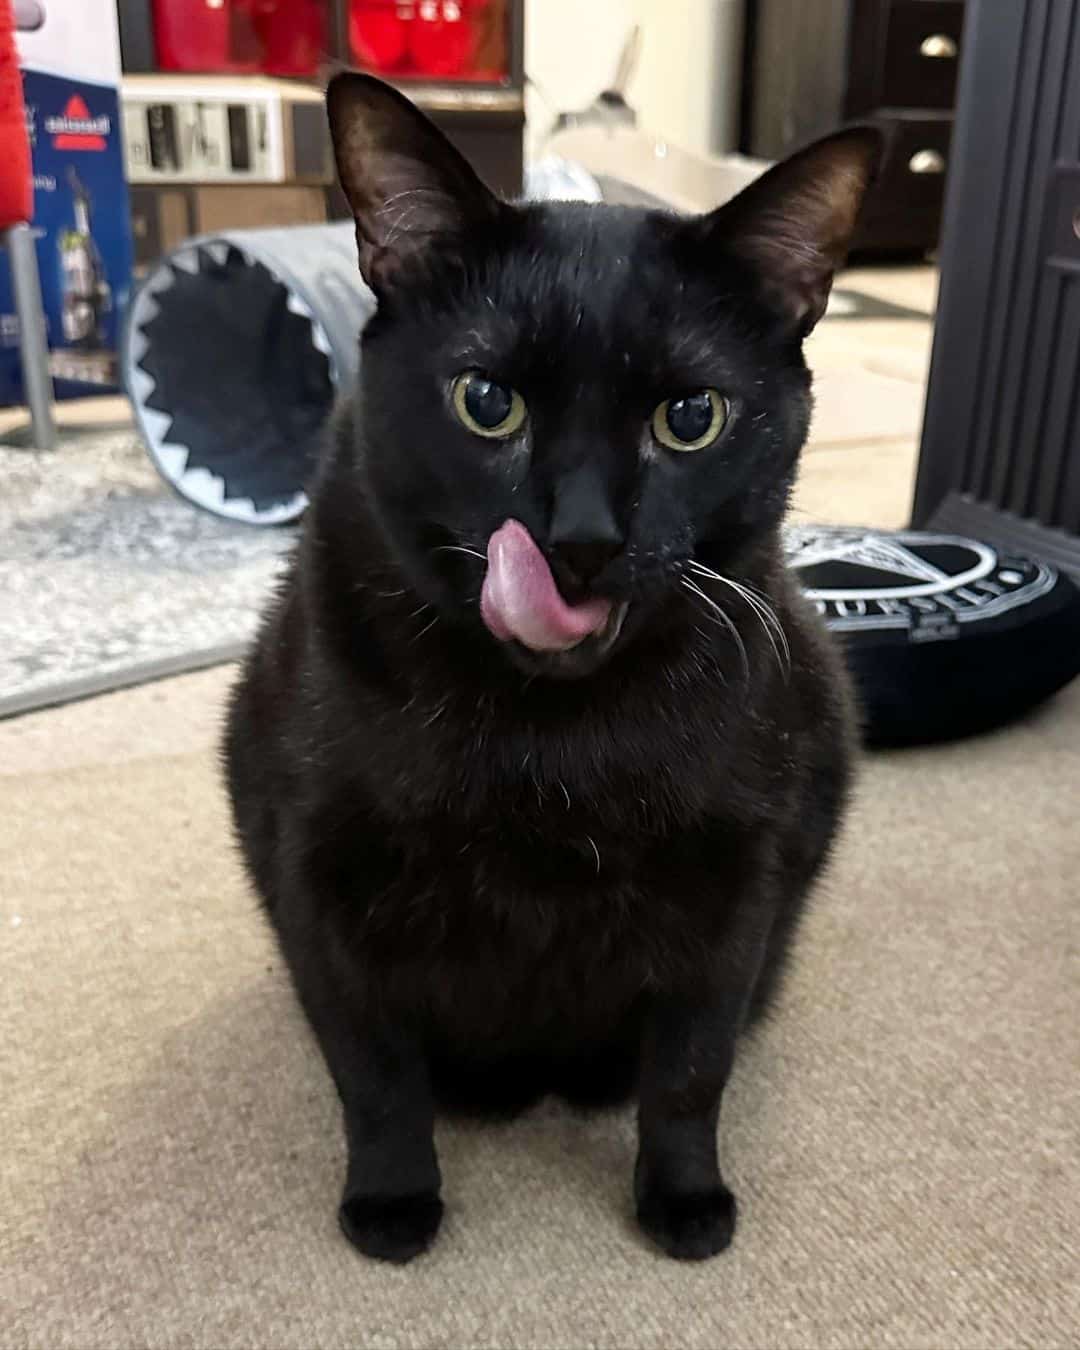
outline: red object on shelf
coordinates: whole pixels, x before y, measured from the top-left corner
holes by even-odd
[[[328,53],[327,0],[153,0],[158,66],[164,70],[310,76],[316,74]]]
[[[198,72],[232,72],[249,73],[259,69],[256,61],[249,56],[237,57],[234,30],[236,17],[234,4],[229,0],[211,3],[206,0],[154,0],[154,30],[158,65],[163,70]]]
[[[473,30],[459,0],[421,0],[411,27],[409,43],[410,53],[417,73],[438,78],[459,78],[467,74],[473,45]]]
[[[15,42],[11,4],[4,0],[0,5],[0,151],[3,167],[0,171],[0,229],[31,221],[33,214],[32,167],[23,95],[22,79]]]
[[[327,18],[324,0],[245,0],[255,37],[262,51],[260,67],[266,74],[309,76],[316,74],[322,61],[327,54]]]
[[[350,45],[354,56],[362,65],[376,73],[387,73],[400,70],[406,60],[409,46],[409,28],[414,12],[414,6],[394,3],[359,3],[353,0],[349,16]]]
[[[505,8],[506,0],[351,0],[349,8],[349,37],[352,56],[359,64],[378,74],[455,81],[499,81],[505,77],[505,54],[500,56],[500,40],[490,41],[493,19],[497,25],[501,15],[493,8],[497,4]]]

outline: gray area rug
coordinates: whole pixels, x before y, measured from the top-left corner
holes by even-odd
[[[260,608],[296,535],[289,530],[240,526],[196,509],[173,494],[156,473],[133,430],[67,437],[54,454],[0,447],[0,717],[236,658],[252,635]]]

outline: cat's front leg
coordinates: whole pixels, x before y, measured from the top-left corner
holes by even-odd
[[[759,963],[754,955],[744,971],[734,972],[706,998],[693,999],[682,996],[658,996],[651,1010],[644,1035],[639,1093],[639,1150],[635,1174],[635,1195],[638,1220],[643,1228],[671,1257],[700,1261],[725,1249],[733,1237],[736,1219],[735,1197],[722,1180],[717,1159],[717,1128],[722,1094],[734,1062],[736,1039]]]
[[[384,1033],[363,1036],[348,1070],[348,1095],[342,1094],[349,1164],[338,1219],[350,1241],[366,1255],[402,1264],[427,1249],[435,1238],[444,1211],[440,1195],[440,1176],[434,1142],[434,1109],[426,1062],[418,1045],[406,1033]]]
[[[341,969],[341,952],[305,949],[286,944],[296,987],[342,1101],[348,1157],[347,1174],[338,1215],[346,1237],[367,1256],[398,1263],[408,1262],[431,1245],[441,1221],[440,1174],[434,1144],[434,1104],[426,1059],[419,1039],[411,1029],[376,1012],[375,1000],[359,998],[363,977]]]

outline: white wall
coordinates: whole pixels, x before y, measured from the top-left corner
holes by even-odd
[[[623,41],[632,24],[637,0],[525,0],[525,72],[534,85],[527,85],[526,100],[528,145],[533,152],[558,112],[586,106],[612,78]]]
[[[640,126],[698,153],[733,149],[737,139],[737,111],[741,62],[743,0],[526,0],[526,72],[538,87],[527,90],[529,151],[534,152],[557,111],[583,107],[612,80],[623,40],[635,22],[641,24],[643,41],[638,69],[627,96],[638,112]]]

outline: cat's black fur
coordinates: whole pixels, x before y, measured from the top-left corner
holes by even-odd
[[[340,1220],[353,1243],[372,1256],[406,1261],[431,1243],[442,1212],[432,1122],[437,1103],[513,1113],[551,1092],[588,1107],[638,1096],[641,1140],[634,1189],[640,1223],[673,1256],[707,1257],[730,1242],[736,1207],[717,1170],[715,1125],[740,1026],[768,1001],[808,889],[829,850],[848,784],[852,718],[841,663],[782,567],[778,534],[811,406],[800,341],[819,315],[877,153],[872,135],[852,132],[813,148],[710,218],[694,221],[592,205],[497,205],[443,140],[401,97],[365,77],[341,76],[330,88],[331,119],[343,182],[357,215],[361,258],[381,306],[363,337],[361,393],[339,411],[292,568],[264,623],[232,702],[225,752],[237,830],[247,862],[343,1101],[349,1160]],[[544,548],[568,599],[589,590],[629,604],[625,626],[609,652],[597,638],[565,656],[546,656],[498,643],[481,623],[478,602],[488,537],[511,516]],[[478,439],[453,418],[448,384],[470,366],[493,372],[525,396],[529,427],[516,446]],[[650,440],[651,411],[671,394],[716,387],[731,401],[731,422],[710,450],[677,456]],[[551,513],[570,500],[579,519],[616,517],[621,543],[552,545]],[[773,604],[791,653],[743,597],[690,568],[691,559],[755,587]]]

